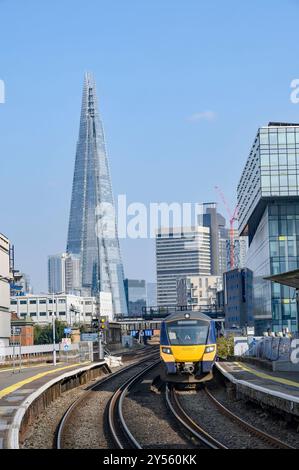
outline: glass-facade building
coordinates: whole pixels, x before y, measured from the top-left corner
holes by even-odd
[[[116,222],[109,166],[106,150],[103,128],[98,109],[95,81],[91,73],[85,73],[79,135],[77,148],[72,193],[67,246],[67,253],[80,256],[81,296],[96,295],[100,292],[110,292],[112,296],[113,312],[118,315],[127,315],[127,308],[123,283],[124,279]]]
[[[139,280],[125,279],[124,283],[125,287],[125,291],[129,316],[139,316],[143,314],[143,310],[146,306],[146,284],[145,280]]]
[[[238,186],[239,226],[240,235],[247,235],[249,245],[246,264],[253,272],[253,299],[256,334],[264,333],[269,328],[276,332],[286,328],[293,332],[298,330],[298,313],[294,289],[270,282],[264,279],[267,276],[278,274],[299,268],[299,124],[275,123],[270,123],[267,127],[260,128],[258,132]]]

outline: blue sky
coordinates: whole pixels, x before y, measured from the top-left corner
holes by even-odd
[[[298,27],[299,1],[291,0],[211,1],[189,0],[27,0],[0,0],[0,77],[6,84],[6,104],[0,104],[0,231],[6,234],[15,245],[17,266],[30,275],[36,292],[47,288],[47,255],[65,250],[76,142],[78,133],[83,73],[88,69],[96,75],[101,112],[105,128],[115,196],[126,193],[129,202],[195,202],[219,200],[213,186],[220,185],[232,207],[236,200],[236,187],[257,128],[271,120],[299,122],[299,107],[290,102],[290,82],[299,76],[299,40]],[[121,243],[126,276],[155,280],[154,240],[126,240]]]

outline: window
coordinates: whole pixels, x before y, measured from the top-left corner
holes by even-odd
[[[287,141],[288,145],[292,144],[291,145],[295,144],[295,134],[292,132],[288,132],[287,135]]]
[[[46,312],[41,312],[40,311],[39,316],[46,316],[47,315]]]
[[[281,173],[280,176],[280,186],[287,186],[288,184],[287,174],[285,173]]]
[[[270,136],[270,145],[277,145],[278,142],[277,133],[270,133],[269,138]]]
[[[260,144],[263,145],[268,145],[268,132],[264,133],[263,134],[261,130],[260,137]]]
[[[261,183],[262,187],[270,187],[270,175],[263,175],[261,178]]]
[[[296,174],[292,174],[291,176],[289,173],[288,177],[289,181],[289,186],[292,187],[296,188],[297,186],[297,181]]]
[[[169,323],[167,327],[169,340],[171,345],[192,345],[205,344],[207,339],[209,325],[207,323],[199,320],[183,320],[181,321],[173,322]]]
[[[291,166],[295,167],[296,163],[296,158],[295,154],[291,154],[289,151],[288,156],[288,165]]]
[[[37,304],[36,303],[36,300],[30,300],[30,304],[33,305]]]
[[[280,132],[282,133],[278,133],[278,144],[281,145],[286,145],[286,133],[284,132]]]
[[[287,164],[287,154],[285,153],[280,153],[279,156],[279,162],[280,166],[286,166]]]
[[[271,240],[270,243],[270,256],[278,256],[279,254],[278,246],[278,242],[275,240]]]
[[[21,300],[20,303],[22,305],[27,305],[27,300]]]
[[[44,299],[40,299],[39,302],[39,304],[46,304],[46,300]]]
[[[265,155],[261,155],[261,166],[269,166],[269,154],[263,154]]]
[[[17,305],[17,301],[15,300],[11,300],[11,305]]]

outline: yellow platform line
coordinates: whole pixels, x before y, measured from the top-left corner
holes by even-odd
[[[7,395],[17,390],[22,387],[22,386],[32,382],[48,375],[53,374],[57,372],[71,368],[74,368],[78,366],[82,366],[91,363],[89,362],[85,362],[83,363],[79,363],[66,366],[55,369],[37,374],[14,384],[1,390],[0,391],[0,399]]]
[[[298,388],[299,388],[299,382],[295,382],[291,380],[282,378],[283,377],[278,377],[266,374],[267,373],[260,372],[247,366],[246,366],[242,363],[237,362],[236,364],[241,368],[245,370],[258,377],[272,381],[276,382],[281,384],[288,385]]]

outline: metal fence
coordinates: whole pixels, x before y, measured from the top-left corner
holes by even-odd
[[[32,362],[50,359],[52,357],[53,349],[53,344],[47,345],[21,346],[17,345],[8,347],[0,347],[0,365],[8,364],[21,356],[22,362]],[[68,345],[66,350],[62,344],[56,344],[55,348],[59,355],[59,360],[63,362],[84,362],[92,360],[92,342],[80,342]]]
[[[246,353],[247,356],[260,358],[272,361],[290,361],[291,351],[291,347],[292,339],[285,337],[266,337],[257,340],[253,339],[249,345],[249,349]]]

